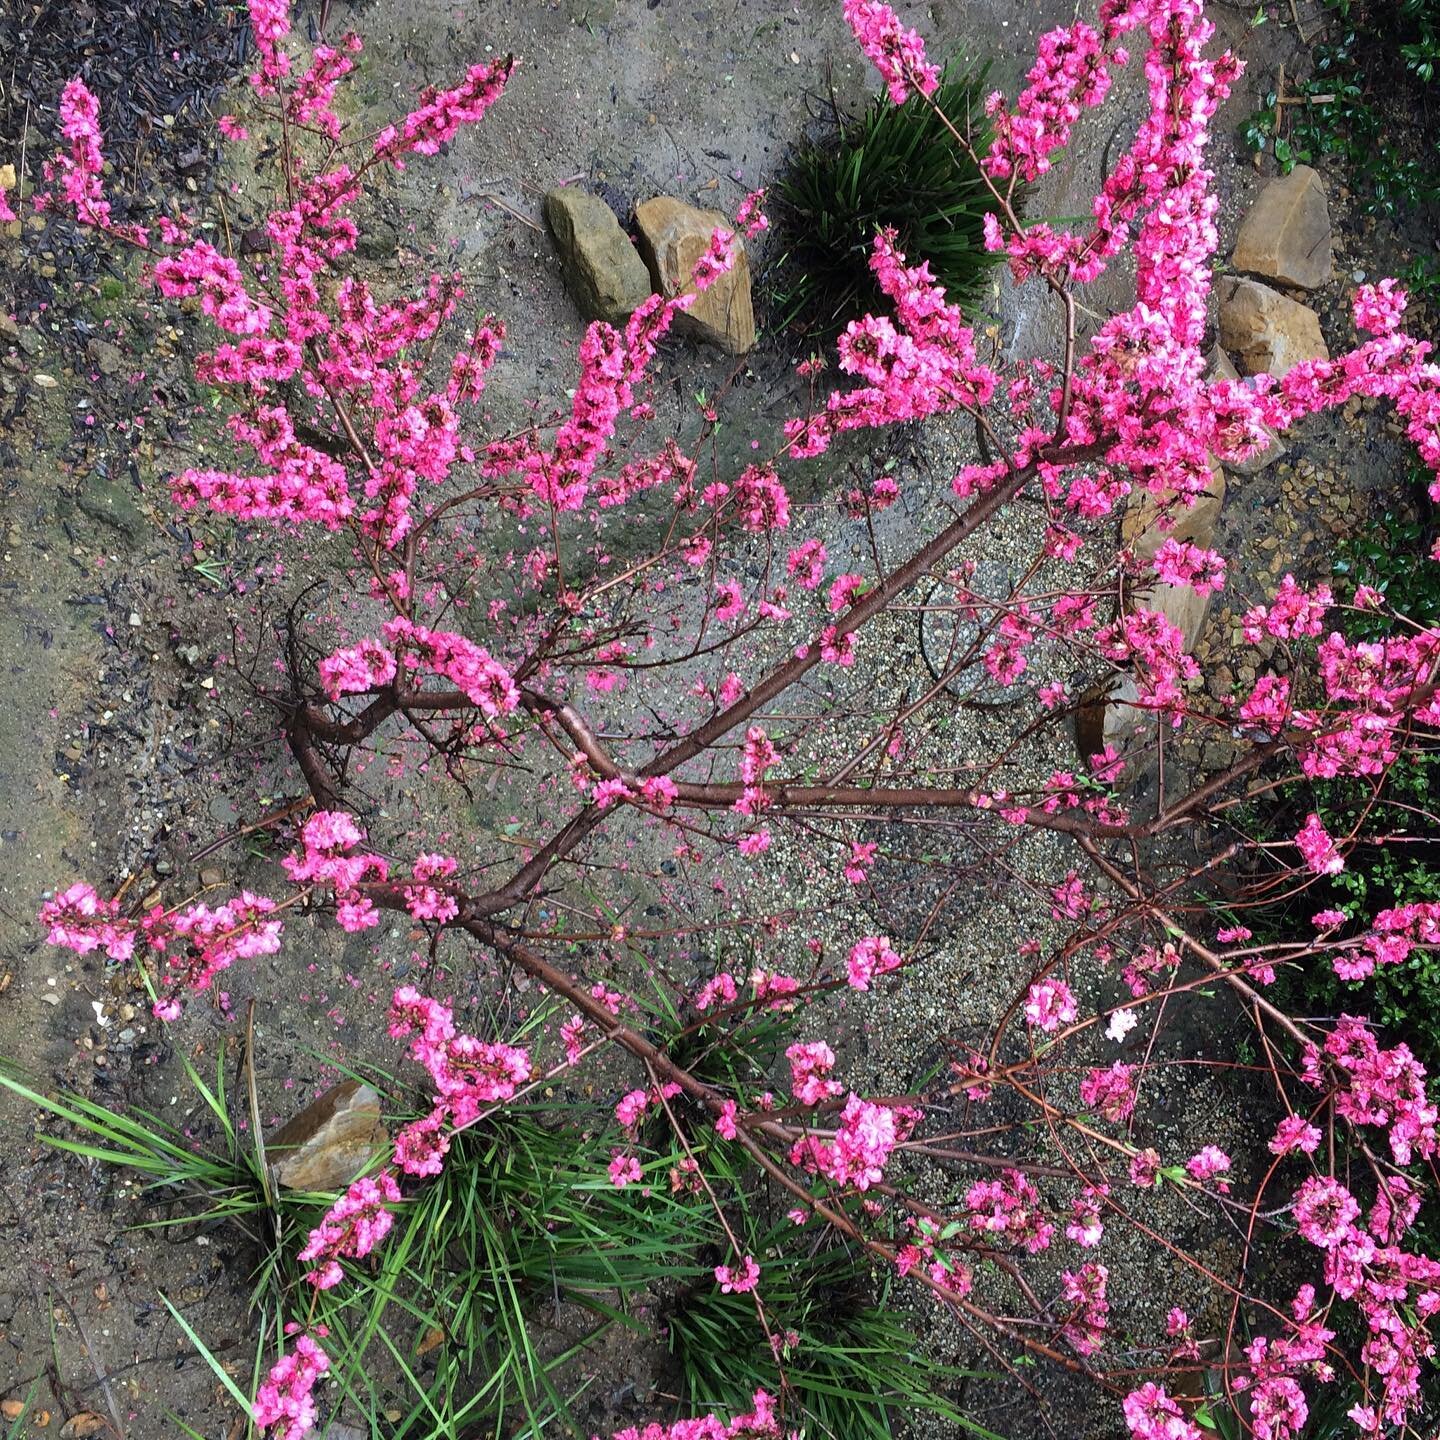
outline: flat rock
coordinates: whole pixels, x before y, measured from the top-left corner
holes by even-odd
[[[1130,604],[1131,610],[1159,612],[1179,628],[1184,637],[1183,648],[1186,654],[1192,653],[1203,631],[1211,599],[1209,591],[1204,596],[1189,585],[1176,585],[1158,581],[1132,593]]]
[[[1219,316],[1220,344],[1233,358],[1240,372],[1247,375],[1266,373],[1281,377],[1301,361],[1330,358],[1315,311],[1256,281],[1225,276],[1219,284]]]
[[[1287,446],[1277,433],[1265,427],[1269,442],[1266,448],[1243,460],[1226,460],[1222,462],[1226,471],[1246,477],[1253,477],[1287,453]],[[1209,353],[1204,377],[1208,383],[1218,379],[1241,380],[1240,375],[1222,348],[1216,344]]]
[[[1150,722],[1150,715],[1136,708],[1139,692],[1134,677],[1127,673],[1111,677],[1080,698],[1075,713],[1076,744],[1081,757],[1085,762],[1109,745],[1122,753],[1128,741]]]
[[[121,369],[123,364],[123,356],[119,348],[111,342],[96,338],[90,340],[87,347],[89,355],[102,375],[114,375]]]
[[[602,320],[619,327],[652,292],[649,272],[609,205],[602,199],[577,188],[566,186],[551,190],[545,197],[544,214],[561,256],[567,287],[581,312],[588,320]]]
[[[369,1085],[349,1079],[330,1088],[298,1114],[265,1143],[275,1182],[285,1189],[328,1192],[345,1188],[390,1139],[381,1119],[379,1094]]]
[[[121,482],[92,473],[86,480],[76,495],[76,504],[80,511],[95,521],[118,531],[131,540],[139,539],[146,526],[146,519],[128,487]]]
[[[694,265],[710,244],[712,233],[717,227],[731,229],[731,223],[719,212],[702,210],[670,197],[660,195],[637,206],[635,216],[640,232],[642,252],[655,288],[667,298],[694,291],[690,279]],[[738,256],[731,270],[697,296],[690,309],[676,320],[675,330],[713,344],[730,354],[745,354],[756,342],[748,262],[742,238],[736,237]]]
[[[1188,508],[1181,505],[1172,491],[1164,491],[1158,494],[1145,490],[1133,490],[1128,500],[1121,527],[1122,540],[1141,560],[1150,561],[1167,538],[1208,548],[1211,544],[1226,494],[1226,480],[1224,471],[1217,462],[1211,461],[1211,481],[1207,491]]]
[[[1298,165],[1287,175],[1272,179],[1260,193],[1241,225],[1232,259],[1233,268],[1290,286],[1311,291],[1330,280],[1333,264],[1331,223],[1324,190],[1318,173],[1310,166]]]

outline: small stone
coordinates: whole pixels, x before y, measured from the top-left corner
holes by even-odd
[[[265,1144],[275,1182],[284,1189],[331,1192],[346,1187],[382,1147],[389,1145],[389,1137],[381,1118],[379,1096],[371,1086],[349,1079],[330,1088],[291,1120]]]
[[[553,190],[545,197],[544,212],[561,257],[567,288],[586,319],[600,319],[619,326],[651,295],[650,278],[645,265],[608,204],[599,197],[567,185]]]
[[[56,388],[59,383],[55,377],[45,372],[38,372],[33,377],[34,383],[38,388],[48,390]]]
[[[1256,281],[1227,277],[1219,283],[1220,343],[1246,375],[1268,373],[1280,378],[1301,361],[1330,358],[1315,311]]]
[[[1241,225],[1232,259],[1233,268],[1305,290],[1313,290],[1329,281],[1333,264],[1331,224],[1323,186],[1315,169],[1299,164],[1288,174],[1268,182],[1252,206]]]
[[[119,348],[112,343],[99,339],[92,339],[89,343],[87,349],[101,375],[112,375],[118,372],[123,364],[123,357]]]
[[[85,1411],[72,1416],[63,1424],[59,1432],[61,1440],[85,1440],[109,1428],[109,1422],[102,1416],[95,1412]]]
[[[88,476],[76,496],[75,502],[80,511],[92,520],[116,530],[132,540],[138,539],[145,528],[145,519],[132,495],[130,488],[124,484],[95,472]]]
[[[694,293],[690,278],[694,265],[709,246],[714,228],[731,229],[730,223],[720,212],[701,210],[670,197],[660,195],[637,206],[635,216],[641,237],[641,249],[656,289],[668,299],[682,293]],[[676,318],[675,329],[715,345],[732,355],[752,350],[756,340],[748,260],[742,240],[737,236],[733,242],[738,254],[732,268],[707,289],[699,293],[689,310]]]

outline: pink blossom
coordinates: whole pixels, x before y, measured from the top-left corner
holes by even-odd
[[[353,1182],[310,1233],[307,1243],[298,1253],[299,1260],[320,1262],[306,1277],[318,1288],[330,1288],[342,1278],[338,1260],[345,1258],[363,1258],[383,1240],[393,1224],[393,1216],[387,1206],[399,1201],[400,1192],[389,1170]]]
[[[844,1092],[844,1087],[840,1082],[826,1078],[836,1062],[834,1052],[822,1041],[806,1043],[797,1042],[788,1047],[785,1053],[791,1067],[792,1081],[792,1092],[799,1103],[806,1106],[813,1106]]]
[[[917,33],[902,26],[891,8],[879,0],[844,0],[844,14],[862,50],[880,72],[893,102],[902,105],[914,92],[926,96],[933,94],[939,83],[939,68],[926,62],[923,43]]]
[[[1137,1389],[1126,1395],[1122,1403],[1123,1414],[1133,1440],[1203,1440],[1200,1428],[1185,1418],[1185,1412],[1167,1393],[1164,1387],[1147,1381]]]
[[[461,84],[450,90],[428,88],[421,93],[421,104],[397,126],[386,126],[374,140],[374,155],[390,160],[398,168],[403,168],[403,155],[412,152],[432,156],[465,125],[478,122],[501,95],[515,65],[513,56],[498,61],[471,66]]]
[[[444,1111],[437,1107],[423,1118],[409,1123],[398,1132],[395,1140],[394,1163],[407,1174],[419,1177],[435,1176],[441,1173],[450,1142],[444,1128]]]
[[[297,1440],[313,1428],[317,1420],[317,1406],[312,1392],[319,1381],[330,1369],[329,1359],[310,1334],[301,1334],[294,1341],[291,1349],[272,1366],[256,1394],[251,1410],[256,1426],[271,1433],[273,1440]]]
[[[1226,573],[1226,560],[1216,552],[1168,538],[1160,546],[1152,561],[1158,579],[1168,584],[1192,587],[1200,596],[1221,590],[1224,586]]]
[[[1331,1250],[1348,1238],[1360,1213],[1359,1204],[1345,1187],[1331,1177],[1311,1176],[1304,1181],[1296,1193],[1293,1210],[1298,1230],[1303,1237],[1318,1247]]]
[[[763,187],[748,194],[736,211],[735,220],[736,229],[743,232],[747,238],[753,238],[769,228],[769,222],[762,208],[768,190]]]
[[[1385,278],[1376,283],[1362,284],[1357,290],[1353,299],[1353,312],[1356,328],[1378,336],[1388,335],[1397,329],[1408,302],[1405,292],[1396,288],[1396,280]]]
[[[1078,1009],[1073,993],[1066,982],[1058,978],[1048,977],[1034,983],[1029,987],[1024,1012],[1027,1022],[1052,1035],[1064,1024],[1068,1024],[1076,1018]]]
[[[614,1150],[608,1168],[608,1172],[611,1184],[618,1189],[622,1189],[633,1183],[639,1183],[642,1178],[642,1171],[638,1160],[633,1154],[620,1150]]]
[[[736,1267],[722,1265],[715,1267],[714,1273],[716,1281],[720,1284],[722,1293],[745,1294],[755,1289],[758,1283],[760,1272],[758,1264],[753,1257],[747,1254]]]
[[[1077,1272],[1063,1271],[1060,1310],[1064,1317],[1060,1333],[1077,1354],[1087,1357],[1098,1350],[1104,1341],[1109,1309],[1106,1297],[1108,1270],[1102,1263],[1086,1262]]]
[[[1300,850],[1310,872],[1321,875],[1339,874],[1344,868],[1344,860],[1331,837],[1324,828],[1317,814],[1312,812],[1308,815],[1305,824],[1295,837],[1295,844]]]
[[[1280,1122],[1268,1146],[1269,1150],[1276,1155],[1284,1155],[1298,1151],[1305,1154],[1313,1154],[1322,1139],[1321,1131],[1302,1116],[1290,1115]]]
[[[1123,1123],[1133,1113],[1135,1101],[1134,1067],[1117,1061],[1107,1068],[1092,1068],[1081,1081],[1080,1093],[1083,1104],[1113,1123]]]
[[[1202,1183],[1228,1173],[1231,1167],[1230,1157],[1222,1150],[1213,1145],[1206,1145],[1186,1162],[1186,1170],[1195,1181]]]
[[[897,968],[902,964],[902,958],[892,947],[887,936],[868,936],[863,938],[852,947],[847,964],[847,974],[848,982],[852,988],[862,991],[868,990],[873,979]]]

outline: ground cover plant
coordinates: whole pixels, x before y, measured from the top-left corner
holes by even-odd
[[[988,178],[987,247],[1046,297],[1056,323],[1053,357],[1005,363],[889,233],[875,237],[871,267],[895,314],[852,321],[836,346],[841,383],[790,421],[782,449],[734,470],[646,430],[662,339],[689,297],[651,298],[624,327],[590,326],[569,403],[513,432],[487,430],[482,397],[505,333],[443,272],[408,299],[371,286],[354,262],[361,192],[389,168],[419,162],[502,101],[516,62],[492,59],[374,135],[349,135],[333,109],[359,40],[297,54],[283,3],[253,0],[257,122],[272,126],[280,178],[263,245],[236,259],[197,235],[181,210],[115,224],[105,200],[99,105],[78,78],[61,100],[66,147],[47,162],[48,202],[148,256],[161,294],[196,301],[221,334],[197,370],[225,399],[236,460],[177,474],[175,502],[312,533],[354,599],[237,673],[269,709],[310,796],[269,891],[146,909],[76,879],[43,905],[51,943],[141,969],[170,1023],[231,966],[280,953],[295,919],[319,913],[354,935],[407,915],[438,961],[455,949],[493,961],[497,1008],[520,980],[548,1009],[534,1033],[470,1025],[462,1009],[412,983],[394,989],[387,1029],[431,1103],[298,1243],[277,1331],[285,1347],[247,1403],[256,1426],[289,1440],[315,1427],[335,1360],[329,1323],[409,1244],[407,1221],[487,1132],[513,1148],[543,1087],[618,1065],[628,1088],[594,1120],[616,1139],[588,1168],[601,1193],[644,1187],[655,1134],[722,1237],[710,1274],[721,1297],[742,1297],[778,1379],[739,1408],[619,1432],[651,1440],[808,1434],[800,1356],[766,1300],[788,1282],[725,1181],[771,1187],[818,1251],[837,1237],[933,1305],[1022,1386],[1039,1366],[1086,1380],[1139,1440],[1195,1440],[1225,1412],[1263,1440],[1297,1435],[1341,1386],[1354,1434],[1418,1433],[1429,1388],[1440,1265],[1409,1242],[1433,1177],[1437,1119],[1421,1064],[1359,1014],[1295,1016],[1271,998],[1279,969],[1312,965],[1360,980],[1436,945],[1437,902],[1397,903],[1362,921],[1322,908],[1279,942],[1211,921],[1199,885],[1246,848],[1213,837],[1246,786],[1378,774],[1437,727],[1440,630],[1421,623],[1377,647],[1346,636],[1331,591],[1286,581],[1248,607],[1242,627],[1285,657],[1227,704],[1207,700],[1177,624],[1135,598],[1157,583],[1207,592],[1226,586],[1225,557],[1170,536],[1146,562],[1115,543],[1114,509],[1135,489],[1177,517],[1208,489],[1211,456],[1239,460],[1306,418],[1360,396],[1386,400],[1428,471],[1440,468],[1440,372],[1404,327],[1405,295],[1387,280],[1357,290],[1355,348],[1252,384],[1206,379],[1202,343],[1217,234],[1206,154],[1210,122],[1238,73],[1195,0],[1116,0],[1044,38],[1020,96],[987,98],[988,149],[948,122],[944,133]],[[787,843],[832,852],[857,898],[877,861],[876,820],[914,835],[917,865],[947,836],[1016,866],[1024,836],[1053,840],[1042,867],[1015,877],[1045,912],[1016,946],[1009,996],[981,1043],[946,1033],[909,1094],[853,1086],[838,1015],[912,984],[933,957],[929,923],[898,945],[845,904],[831,927],[761,897]],[[786,464],[947,417],[978,431],[977,455],[954,470],[944,520],[900,545],[886,527],[901,485],[888,469],[828,497],[866,525],[864,568],[841,569],[784,483]],[[1140,1114],[1172,1012],[1207,1001],[1217,1016],[1202,1065],[1268,1095],[1275,1121],[1251,1153],[1229,1154],[1202,1119],[1161,1140]],[[1128,64],[1142,66],[1149,106],[1080,225],[1023,224],[1015,206]],[[647,928],[612,901],[633,846],[706,881],[733,869],[752,952],[705,950],[708,919],[684,913]],[[1125,678],[1138,742],[1032,775],[1033,745],[1068,722],[1085,687]],[[360,780],[375,765],[461,803],[485,787],[520,830],[440,819],[423,849],[396,831]],[[846,0],[845,14],[895,104],[934,98],[941,79],[917,35],[876,0]],[[887,628],[922,584],[956,637],[931,690],[886,690]],[[954,678],[982,670],[1023,719],[988,755],[959,757],[947,741]],[[1131,797],[1121,783],[1179,731],[1232,735],[1240,751],[1220,770]],[[1115,1319],[1152,1279],[1134,1245],[1210,1297],[1143,1334]],[[784,1012],[804,1024],[767,1069],[684,1039]],[[1297,886],[1342,869],[1355,842],[1309,813],[1278,852]],[[1029,517],[1029,559],[999,591],[976,580],[985,540],[1015,512]],[[1080,297],[1122,253],[1134,262],[1134,303],[1081,335]],[[766,220],[754,194],[695,266],[694,290],[717,283]],[[1224,1230],[1233,1244],[1217,1259],[1179,1237],[1176,1213]],[[653,991],[664,995],[681,1035],[654,1024]],[[457,1222],[456,1244],[478,1245],[479,1214]],[[617,515],[639,548],[610,554]]]

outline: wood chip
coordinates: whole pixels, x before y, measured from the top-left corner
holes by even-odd
[[[107,1427],[107,1422],[102,1416],[94,1412],[81,1412],[69,1418],[60,1429],[61,1440],[80,1440],[98,1434]]]

